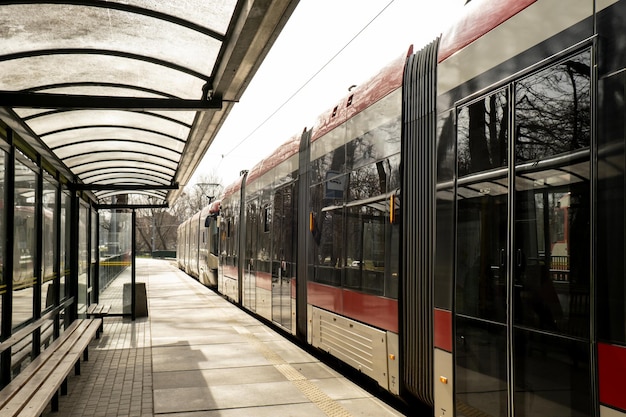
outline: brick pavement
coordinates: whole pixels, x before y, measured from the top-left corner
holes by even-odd
[[[89,361],[81,363],[81,375],[77,376],[71,375],[68,382],[68,395],[60,397],[58,413],[52,413],[49,406],[43,417],[142,417],[153,416],[152,354],[151,349],[150,324],[148,318],[139,318],[135,322],[119,317],[106,317],[104,325],[104,332],[99,339],[90,344]]]

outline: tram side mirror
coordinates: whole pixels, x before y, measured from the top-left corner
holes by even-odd
[[[204,227],[206,228],[210,227],[211,220],[211,216],[207,216],[205,220],[205,222]]]

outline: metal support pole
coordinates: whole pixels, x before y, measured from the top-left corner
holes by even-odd
[[[13,142],[13,130],[7,129],[7,140],[10,145],[10,153],[2,155],[5,159],[5,201],[5,237],[4,247],[5,253],[4,266],[4,280],[6,287],[4,294],[2,295],[1,328],[2,341],[10,336],[12,330],[13,290],[14,250],[14,222],[15,214],[14,210],[15,190],[15,146]],[[0,354],[0,382],[3,387],[11,381],[11,349],[7,349]]]
[[[37,167],[37,180],[35,186],[35,227],[36,245],[35,262],[33,263],[35,282],[33,288],[33,311],[35,320],[41,317],[42,292],[42,288],[44,276],[42,272],[43,268],[43,252],[44,248],[43,239],[43,172],[41,165],[42,160],[39,154],[36,161]],[[41,351],[41,328],[37,328],[32,335],[32,352],[31,354],[33,358],[39,355]]]
[[[131,286],[131,320],[135,322],[136,316],[136,252],[136,213],[135,209],[132,210],[131,233]]]

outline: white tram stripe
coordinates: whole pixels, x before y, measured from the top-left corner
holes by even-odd
[[[439,64],[438,77],[438,95],[443,94],[525,51],[589,17],[593,15],[593,1],[587,0],[539,0],[505,22],[454,54]],[[599,0],[605,7],[616,0]]]

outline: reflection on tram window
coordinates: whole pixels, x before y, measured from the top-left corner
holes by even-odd
[[[468,318],[459,317],[456,321],[457,338],[455,347],[456,363],[456,375],[457,411],[459,416],[507,416],[507,364],[505,352],[507,348],[507,339],[506,326]]]
[[[516,382],[515,393],[515,416],[556,416],[585,417],[593,415],[589,387],[589,343],[520,329],[515,329],[515,343]]]
[[[459,177],[457,189],[458,213],[457,240],[457,263],[456,302],[459,313],[503,323],[506,321],[506,274],[505,253],[507,234],[508,175],[505,168],[507,160],[508,110],[508,103],[506,91],[499,91],[460,109],[458,120],[458,169]]]
[[[590,79],[590,55],[588,51],[524,79],[516,84],[516,162],[540,160],[552,156],[569,152],[589,146],[591,126],[590,99],[591,86]]]
[[[385,271],[385,212],[365,205],[364,206],[350,207],[347,211],[347,221],[346,256],[347,260],[345,280],[344,286],[370,293],[382,295],[384,291]]]
[[[515,264],[515,323],[538,329],[587,338],[589,337],[590,211],[590,103],[590,53],[585,52],[524,79],[517,84],[516,123],[516,237],[514,258]]]
[[[591,120],[590,79],[590,53],[586,51],[527,78],[516,84],[515,200],[514,249],[511,258],[514,264],[514,285],[513,289],[515,356],[515,409],[518,416],[553,415],[584,416],[591,415],[591,401],[588,391],[590,359],[589,345],[590,329],[590,258],[591,254],[590,133]]]
[[[400,128],[401,124],[400,117],[394,117],[388,114],[380,113],[373,109],[368,109],[367,113],[350,120],[347,135],[353,134],[352,130],[364,129],[364,126],[359,126],[366,122],[371,129],[346,144],[346,170],[352,171],[366,165],[369,165],[390,155],[398,154],[400,151]],[[393,119],[388,123],[377,125],[382,122],[381,118],[386,119]],[[377,126],[372,129],[370,126]],[[399,110],[394,114],[399,114]]]
[[[508,96],[506,91],[499,91],[462,108],[458,114],[458,173],[460,177],[473,173],[506,166],[507,162],[508,112]]]

